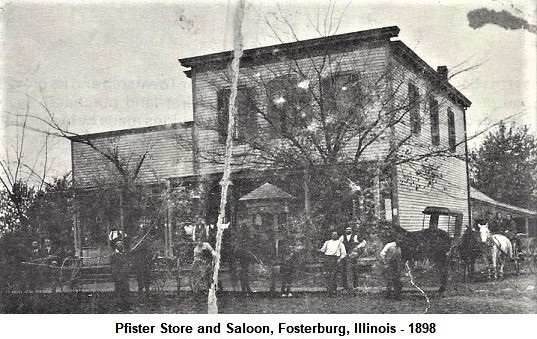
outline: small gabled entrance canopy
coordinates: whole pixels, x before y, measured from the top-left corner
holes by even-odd
[[[251,241],[257,244],[263,261],[267,264],[269,269],[270,288],[271,292],[275,290],[275,266],[279,257],[280,247],[280,239],[281,233],[285,231],[289,210],[289,204],[296,198],[282,189],[269,183],[265,183],[239,199],[245,206],[246,215],[250,225],[256,227],[253,231]]]
[[[256,189],[247,194],[239,199],[241,201],[269,200],[292,200],[296,199],[296,198],[278,187],[269,183],[265,183]]]

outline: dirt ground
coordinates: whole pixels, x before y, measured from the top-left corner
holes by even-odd
[[[238,292],[221,292],[218,297],[220,313],[272,313],[279,314],[296,313],[300,314],[309,313],[319,314],[332,313],[380,314],[389,313],[403,314],[410,313],[456,313],[473,314],[512,313],[519,314],[528,313],[537,314],[537,275],[528,272],[518,276],[510,276],[498,281],[489,281],[483,277],[478,277],[479,281],[468,283],[460,281],[451,281],[448,290],[441,296],[435,294],[432,288],[425,288],[429,303],[424,295],[410,284],[408,279],[404,280],[403,300],[395,301],[385,299],[382,287],[363,287],[351,292],[341,290],[333,297],[317,290],[303,290],[294,293],[292,297],[283,297],[265,292],[259,292],[246,296]],[[206,313],[206,295],[196,296],[187,291],[175,292],[155,292],[143,297],[132,291],[130,296],[131,306],[127,311],[117,309],[114,296],[112,292],[32,293],[3,295],[0,302],[0,310],[4,313],[160,313]]]

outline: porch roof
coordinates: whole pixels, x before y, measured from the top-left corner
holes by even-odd
[[[295,197],[286,192],[282,189],[276,186],[269,183],[265,183],[256,189],[245,195],[239,199],[240,201],[263,200],[273,200],[280,199],[291,200],[296,199]]]
[[[534,217],[537,216],[537,211],[535,211],[515,206],[497,201],[491,198],[485,194],[474,188],[470,186],[470,196],[471,200],[474,200],[492,205],[522,214],[526,216]]]

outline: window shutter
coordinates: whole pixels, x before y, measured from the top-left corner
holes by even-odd
[[[227,137],[227,133],[229,117],[229,98],[231,93],[230,89],[224,88],[226,89],[220,89],[217,94],[217,131],[219,135],[220,142],[225,142]]]
[[[256,92],[254,88],[240,88],[239,93],[238,102],[239,100],[237,119],[235,138],[239,140],[250,140],[256,136],[257,130]]]
[[[430,117],[431,133],[431,139],[432,145],[436,146],[440,144],[439,125],[439,114],[438,101],[431,97],[429,100]]]
[[[419,133],[421,130],[421,125],[419,107],[419,93],[418,89],[414,84],[410,83],[408,87],[409,110],[410,116],[410,120],[411,132],[415,134]]]
[[[451,109],[449,107],[448,109],[448,114],[447,112],[448,118],[448,134],[449,148],[451,152],[455,152],[456,150],[456,139],[455,122],[454,115]]]

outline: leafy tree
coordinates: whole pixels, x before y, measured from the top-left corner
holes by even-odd
[[[525,208],[534,208],[537,198],[537,144],[534,137],[529,131],[528,126],[517,126],[514,122],[508,125],[501,122],[496,129],[488,134],[482,144],[470,153],[472,185],[476,188],[489,196],[502,202]]]
[[[11,185],[10,189],[4,187],[0,192],[0,236],[9,233],[15,233],[19,232],[28,233],[28,211],[36,196],[36,190],[25,182],[21,180],[18,180]]]
[[[62,255],[72,254],[73,242],[72,228],[73,224],[72,215],[71,211],[73,195],[72,188],[72,183],[69,177],[65,176],[66,177],[56,178],[53,183],[48,185],[43,189],[37,192],[34,200],[28,211],[28,219],[29,227],[37,234],[39,238],[50,238],[54,248],[60,251]]]

